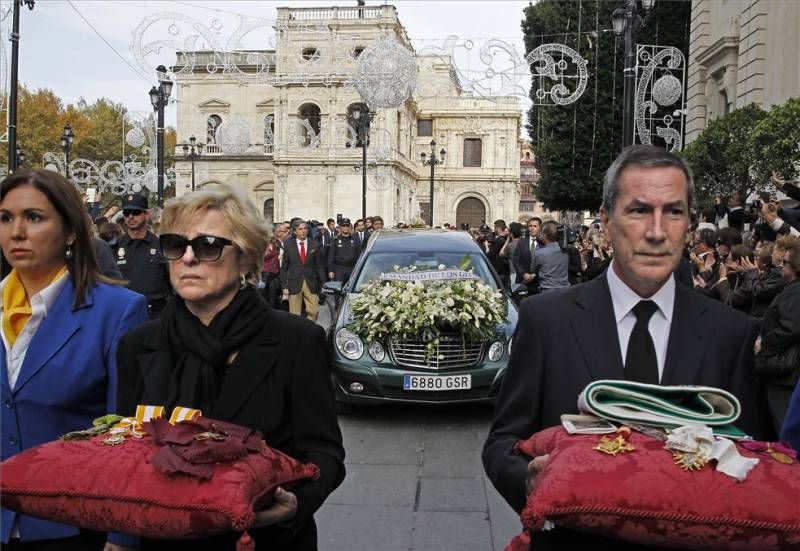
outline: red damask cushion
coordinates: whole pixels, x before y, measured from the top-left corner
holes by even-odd
[[[192,446],[182,449],[176,444],[160,446],[152,430],[141,439],[127,438],[124,444],[112,446],[103,444],[107,434],[87,440],[49,442],[16,455],[1,463],[0,495],[2,506],[29,515],[99,531],[116,532],[156,538],[179,539],[204,537],[227,531],[243,532],[253,525],[256,511],[268,506],[276,488],[319,476],[318,466],[302,463],[266,445],[259,437],[253,446],[252,435],[233,446],[229,442],[220,447],[221,455],[237,459],[208,464],[210,441],[192,441]],[[171,438],[179,441],[192,423],[181,423]],[[170,448],[178,449],[178,455],[172,453],[165,459],[159,454]],[[186,459],[196,462],[201,471],[194,474]],[[198,424],[194,432],[201,432],[205,426]]]
[[[674,464],[671,453],[663,449],[664,442],[634,431],[628,439],[637,448],[633,452],[615,456],[606,455],[593,449],[600,439],[600,435],[570,435],[559,426],[544,430],[517,444],[517,451],[528,457],[551,454],[545,468],[538,475],[522,515],[523,524],[527,530],[540,530],[546,521],[568,528],[614,537],[638,544],[678,548],[712,550],[734,549],[740,551],[800,549],[800,464],[782,464],[765,455],[757,455],[737,447],[741,455],[761,459],[742,483],[714,470],[713,463],[698,471],[684,471]],[[529,534],[525,533],[514,539],[507,549],[528,549]]]

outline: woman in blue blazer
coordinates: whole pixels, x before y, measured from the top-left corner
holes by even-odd
[[[0,446],[3,460],[22,451],[57,438],[64,433],[89,427],[93,419],[115,410],[117,389],[116,350],[119,339],[131,329],[148,320],[145,298],[100,275],[95,257],[91,232],[84,205],[77,190],[59,174],[45,170],[17,171],[0,182],[0,247],[5,265],[13,269],[0,283],[0,303],[2,346],[0,357],[1,416],[2,430]],[[1,527],[3,548],[10,550],[100,551],[107,540],[105,535],[22,515],[3,509]],[[121,536],[109,549],[134,542]]]

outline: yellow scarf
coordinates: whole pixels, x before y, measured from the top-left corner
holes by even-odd
[[[32,314],[32,309],[24,287],[20,279],[16,270],[14,268],[9,275],[3,290],[3,306],[2,329],[10,345],[13,346],[18,336],[24,328]],[[62,267],[54,276],[51,280],[49,286],[66,272],[66,267]]]

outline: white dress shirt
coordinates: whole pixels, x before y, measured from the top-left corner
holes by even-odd
[[[29,299],[32,312],[23,330],[17,337],[13,346],[9,346],[9,342],[4,330],[0,329],[5,350],[9,384],[12,389],[14,388],[27,352],[28,347],[38,328],[46,317],[48,312],[53,306],[67,281],[68,271],[56,280]],[[6,277],[0,284],[0,317],[3,312],[2,293],[8,280]]]
[[[631,334],[636,323],[636,316],[632,309],[642,300],[652,300],[658,308],[649,321],[648,329],[654,344],[658,366],[659,382],[663,376],[675,299],[675,281],[673,276],[652,296],[647,299],[640,296],[623,282],[615,272],[614,267],[615,259],[607,270],[607,278],[613,306],[622,360],[624,365]]]
[[[302,244],[305,250],[305,255],[308,255],[308,246],[307,239],[305,240],[297,240],[297,244],[298,252],[299,254],[301,251],[301,244]]]

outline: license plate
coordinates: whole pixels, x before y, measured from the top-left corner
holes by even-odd
[[[403,385],[404,390],[417,391],[442,391],[471,389],[471,375],[416,375],[404,374]]]

